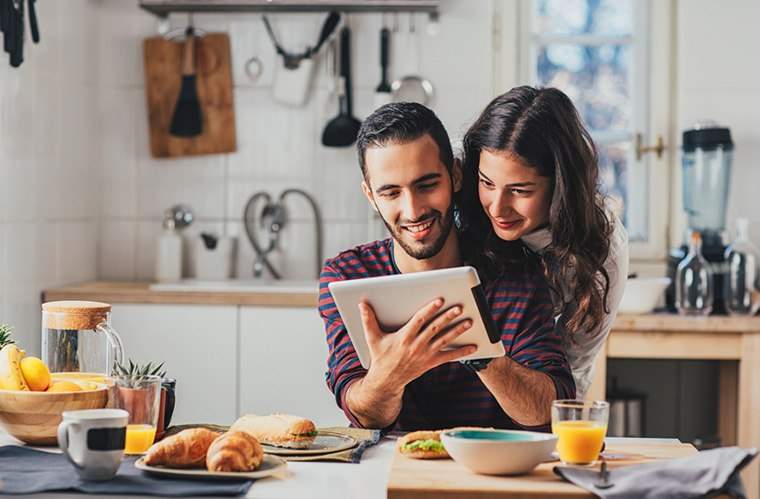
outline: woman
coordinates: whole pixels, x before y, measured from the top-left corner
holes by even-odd
[[[462,237],[465,252],[476,257],[471,259],[485,276],[485,280],[515,263],[526,263],[525,247],[535,254],[551,289],[558,327],[562,331],[567,354],[576,383],[578,398],[584,397],[592,380],[594,361],[605,341],[621,300],[628,270],[628,236],[620,220],[605,208],[603,197],[598,190],[598,169],[596,149],[575,108],[569,98],[558,89],[523,86],[515,88],[493,100],[467,132],[463,140],[463,188],[459,202]]]

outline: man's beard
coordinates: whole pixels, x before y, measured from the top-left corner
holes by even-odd
[[[419,260],[428,259],[438,254],[443,247],[453,226],[454,203],[451,203],[448,208],[445,215],[442,215],[440,211],[434,210],[422,216],[419,220],[413,221],[411,223],[420,223],[428,220],[433,219],[433,226],[439,223],[441,230],[436,240],[419,247],[411,246],[404,238],[404,232],[409,232],[399,226],[393,226],[381,215],[384,224],[393,238],[409,256]]]

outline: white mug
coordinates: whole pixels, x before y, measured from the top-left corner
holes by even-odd
[[[87,480],[107,480],[113,477],[119,469],[125,448],[126,428],[128,422],[129,412],[119,409],[93,409],[62,412],[63,419],[58,428],[58,443],[64,454],[73,465],[82,479]]]

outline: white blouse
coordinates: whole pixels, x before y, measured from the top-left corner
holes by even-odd
[[[565,330],[563,316],[568,317],[577,304],[572,300],[573,279],[572,272],[565,272],[562,283],[567,302],[563,313],[556,318],[556,324],[561,334],[576,385],[577,398],[584,398],[592,380],[596,356],[603,347],[617,313],[624,290],[629,268],[628,234],[621,221],[615,215],[609,214],[613,217],[614,227],[611,236],[609,254],[604,264],[610,280],[610,285],[607,301],[608,312],[591,334],[581,331],[576,332],[573,336]],[[539,230],[522,237],[522,241],[532,250],[540,255],[552,241],[551,233],[548,228]]]

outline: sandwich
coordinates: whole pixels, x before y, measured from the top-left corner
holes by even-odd
[[[263,416],[249,414],[241,417],[231,426],[229,430],[246,432],[258,440],[262,444],[280,447],[299,449],[307,449],[312,445],[317,435],[317,431],[313,422],[307,419],[292,415],[278,414]]]
[[[443,445],[440,439],[440,431],[416,431],[407,434],[398,439],[398,447],[400,452],[405,456],[418,459],[445,459],[450,457]]]

